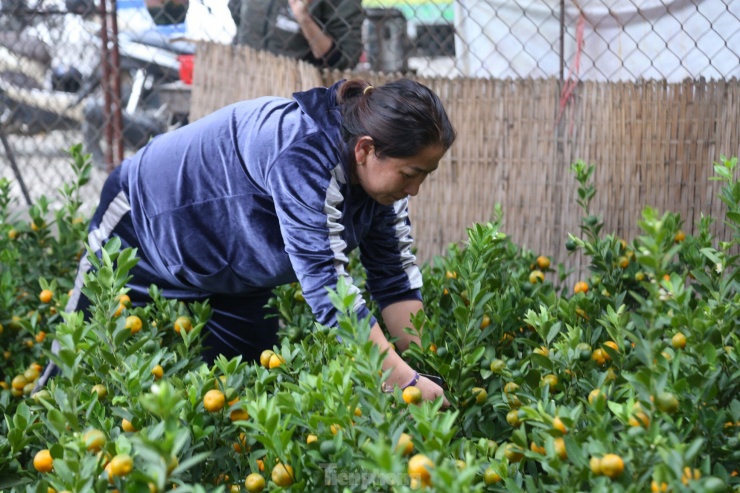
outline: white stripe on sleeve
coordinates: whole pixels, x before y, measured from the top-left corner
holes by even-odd
[[[93,252],[99,251],[114,229],[126,213],[130,211],[130,203],[122,190],[111,202],[108,207],[103,216],[99,227],[88,234],[88,243]],[[81,293],[81,289],[84,283],[84,275],[89,271],[92,265],[85,254],[79,265],[72,293],[65,308],[67,312],[76,311]]]
[[[345,268],[349,261],[344,252],[347,246],[346,241],[341,237],[345,227],[341,224],[342,214],[338,206],[345,200],[341,193],[339,182],[344,180],[340,165],[331,172],[333,176],[327,190],[324,210],[327,216],[327,226],[329,230],[329,234],[330,246],[334,254],[334,264],[337,275],[344,278],[349,288],[350,293],[356,295],[355,300],[354,310],[357,310],[365,304],[365,300],[361,297],[359,288],[354,285],[353,280]]]
[[[408,213],[408,197],[398,201],[393,204],[396,217],[394,227],[395,231],[395,235],[398,241],[398,249],[400,253],[400,258],[401,264],[409,280],[410,286],[413,289],[421,288],[423,283],[421,273],[416,263],[416,258],[411,249],[413,242],[411,235],[411,226],[407,223]]]

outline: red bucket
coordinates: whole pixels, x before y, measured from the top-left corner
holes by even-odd
[[[178,60],[180,64],[179,71],[179,76],[182,82],[188,85],[192,84],[193,73],[194,59],[194,55],[183,54],[178,56]]]

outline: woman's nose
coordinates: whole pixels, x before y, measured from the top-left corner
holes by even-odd
[[[421,185],[424,180],[424,176],[419,179],[411,180],[404,189],[404,193],[410,196],[416,196],[418,193]]]
[[[403,192],[407,195],[412,196],[416,196],[418,193],[420,187],[420,183],[413,183],[415,184],[410,184],[405,187]]]

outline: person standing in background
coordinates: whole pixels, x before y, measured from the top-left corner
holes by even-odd
[[[321,68],[351,69],[357,65],[363,48],[362,41],[362,23],[366,17],[360,0],[229,0],[229,8],[237,28],[234,44],[247,45],[258,50],[266,50],[272,53],[306,61]]]

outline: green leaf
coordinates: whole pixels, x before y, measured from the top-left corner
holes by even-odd
[[[717,352],[714,344],[710,342],[706,342],[702,347],[703,348],[702,352],[707,362],[713,366],[715,366],[717,362]]]
[[[30,418],[30,411],[27,405],[23,402],[17,406],[16,414],[13,419],[14,424],[17,429],[24,431],[28,425]]]
[[[715,265],[717,264],[721,264],[722,262],[720,258],[716,255],[716,250],[715,250],[711,248],[704,248],[700,249],[700,251],[705,257],[712,261]]]
[[[61,459],[61,455],[60,458],[55,458],[53,463],[54,467],[54,472],[60,479],[66,483],[72,483],[75,479],[77,475],[71,466],[73,463],[70,461]]]
[[[34,480],[30,478],[25,478],[17,476],[0,476],[0,490],[4,491],[11,490],[15,487],[30,483]]]
[[[60,411],[56,409],[50,409],[47,414],[47,418],[49,422],[59,434],[64,434],[66,431],[66,421],[64,417]]]
[[[711,280],[707,274],[702,270],[697,268],[691,270],[691,273],[698,282],[703,286],[709,289],[713,288]]]
[[[714,172],[722,178],[723,178],[728,181],[732,179],[732,175],[730,171],[723,165],[715,165],[714,168]]]
[[[547,343],[549,344],[556,338],[559,333],[562,326],[561,322],[555,322],[549,330],[546,339]]]
[[[192,467],[208,458],[208,457],[212,455],[212,452],[201,452],[190,457],[180,462],[178,466],[171,474],[176,475],[180,473],[188,470]]]
[[[114,367],[118,365],[118,362],[116,356],[112,353],[109,351],[105,350],[99,352],[100,357],[101,357],[109,364]]]
[[[97,274],[97,277],[100,284],[105,287],[109,287],[112,286],[113,278],[113,273],[110,267],[106,266],[101,267]]]
[[[554,366],[553,362],[548,358],[539,354],[533,353],[530,357],[533,362],[539,366],[551,371],[553,370]]]
[[[474,363],[481,359],[485,353],[486,349],[486,347],[484,346],[480,346],[476,348],[471,357],[471,362]]]
[[[691,444],[685,453],[686,463],[690,463],[697,455],[701,450],[704,443],[704,438],[696,438]]]
[[[114,345],[118,347],[122,345],[124,341],[125,341],[129,338],[131,334],[131,330],[124,328],[126,327],[121,327],[116,330],[113,335]]]
[[[739,224],[740,224],[740,213],[736,212],[735,212],[730,211],[726,212],[726,217],[734,223]]]

